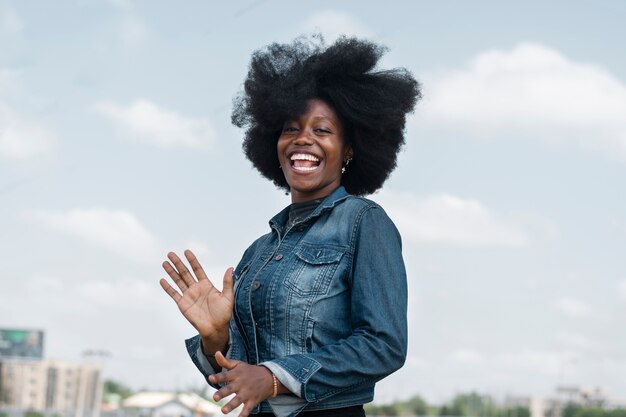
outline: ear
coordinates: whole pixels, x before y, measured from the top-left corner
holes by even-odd
[[[348,146],[344,153],[344,161],[353,158],[353,152],[352,148]]]

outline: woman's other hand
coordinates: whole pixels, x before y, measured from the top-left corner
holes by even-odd
[[[166,279],[161,279],[160,283],[165,292],[175,301],[182,314],[196,329],[202,338],[206,353],[212,354],[227,347],[229,337],[228,328],[234,305],[233,282],[233,268],[227,268],[223,280],[223,290],[219,291],[208,278],[198,260],[190,250],[183,252],[193,271],[193,274],[173,251],[167,254],[169,261],[165,261],[162,265],[164,269],[176,285],[180,292],[173,288]]]
[[[214,401],[218,401],[233,394],[236,394],[227,404],[222,407],[222,412],[226,414],[232,411],[240,405],[244,404],[243,408],[238,417],[247,417],[255,406],[272,395],[274,390],[273,379],[271,371],[263,366],[252,365],[239,361],[225,358],[220,352],[216,352],[215,358],[217,362],[226,372],[209,375],[209,381],[213,384],[227,383],[227,385],[219,389],[213,396]]]

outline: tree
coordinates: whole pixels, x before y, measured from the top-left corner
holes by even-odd
[[[514,406],[516,407],[511,407],[498,410],[497,415],[500,417],[530,417],[530,410],[528,407],[518,406]]]
[[[429,410],[429,406],[420,396],[416,395],[408,400],[400,402],[395,402],[391,404],[377,405],[369,404],[365,406],[366,413],[367,415],[386,416],[426,416]]]
[[[562,417],[576,417],[581,408],[581,406],[572,403],[568,403],[564,408],[562,412]]]
[[[452,416],[479,417],[495,417],[497,414],[497,410],[491,397],[479,395],[478,393],[473,392],[468,394],[460,394],[455,396],[449,409],[449,415]]]
[[[375,405],[371,404],[365,405],[365,410],[367,415],[384,416],[395,416],[399,415],[398,410],[396,404]]]
[[[587,407],[572,403],[568,403],[563,409],[561,416],[564,417],[626,417],[626,408],[617,408],[608,410],[600,407]]]
[[[111,394],[115,394],[119,395],[123,400],[133,394],[133,392],[131,389],[116,381],[110,380],[104,380],[104,396]]]
[[[415,395],[406,402],[406,410],[411,414],[417,416],[424,416],[428,414],[429,409],[428,405],[424,399],[418,395]]]

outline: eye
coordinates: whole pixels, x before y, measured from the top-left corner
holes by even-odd
[[[292,125],[285,125],[283,128],[282,133],[290,133],[297,132],[298,130],[298,128]]]
[[[331,132],[331,131],[325,128],[318,128],[314,129],[315,132],[323,134],[330,134]]]

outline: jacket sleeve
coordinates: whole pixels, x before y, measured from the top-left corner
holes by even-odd
[[[361,210],[354,227],[354,250],[351,273],[351,335],[332,344],[324,346],[311,353],[291,355],[269,361],[272,368],[278,366],[291,376],[290,380],[299,382],[300,392],[296,394],[308,402],[316,402],[347,390],[374,383],[400,368],[404,364],[407,350],[407,290],[406,273],[402,256],[401,238],[394,224],[379,206],[368,206]]]

